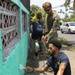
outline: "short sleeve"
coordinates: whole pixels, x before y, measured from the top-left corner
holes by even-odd
[[[52,62],[51,58],[49,58],[46,63],[48,66],[49,68],[51,66]]]
[[[66,54],[63,54],[62,58],[61,56],[61,63],[65,63],[68,64],[69,62],[69,60]]]

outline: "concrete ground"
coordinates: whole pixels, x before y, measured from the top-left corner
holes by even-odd
[[[35,68],[43,66],[45,63],[47,59],[46,54],[39,56],[41,58],[38,60],[33,59],[34,55],[34,51],[32,50],[29,51],[28,61],[27,65],[31,66],[32,67],[37,67]],[[72,75],[75,75],[75,64],[74,66],[75,62],[75,51],[69,49],[68,47],[64,46],[63,47],[61,50],[63,53],[64,51],[65,55],[66,53],[69,58],[71,65]],[[35,72],[37,73],[26,73],[26,75],[54,75],[53,72],[47,72],[41,73]]]

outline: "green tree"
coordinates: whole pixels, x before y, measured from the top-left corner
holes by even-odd
[[[72,0],[65,0],[64,6],[66,7],[69,6],[69,5],[71,1]],[[75,0],[73,0],[73,8],[75,11]]]
[[[41,8],[36,5],[32,5],[31,7],[30,5],[30,19],[33,23],[33,21],[37,21],[36,14],[39,12],[41,12],[43,16],[43,18],[44,18],[46,14],[43,8]]]
[[[65,0],[64,6],[67,7],[70,3],[71,0]]]
[[[73,12],[73,13],[70,17],[70,21],[75,21],[75,12]]]
[[[37,20],[36,16],[37,12],[41,11],[41,8],[35,5],[31,5],[33,6],[30,6],[30,18],[32,22],[34,21],[38,21]]]

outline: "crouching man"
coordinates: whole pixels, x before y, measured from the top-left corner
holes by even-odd
[[[49,54],[50,52],[50,57],[47,61],[45,65],[39,68],[33,68],[28,66],[26,67],[26,71],[33,72],[38,72],[36,71],[41,72],[47,71],[45,70],[49,67],[53,67],[52,68],[54,72],[54,75],[71,75],[71,71],[69,59],[68,59],[67,55],[61,52],[60,51],[61,46],[62,47],[61,43],[57,40],[51,40],[49,43],[48,48]]]

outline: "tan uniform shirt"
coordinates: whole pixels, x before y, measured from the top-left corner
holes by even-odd
[[[45,27],[45,33],[47,33],[48,41],[47,39],[47,43],[49,40],[57,38],[57,29],[59,25],[59,17],[57,13],[55,12],[57,11],[53,11],[53,14],[47,15],[46,20],[45,24],[46,22]]]

